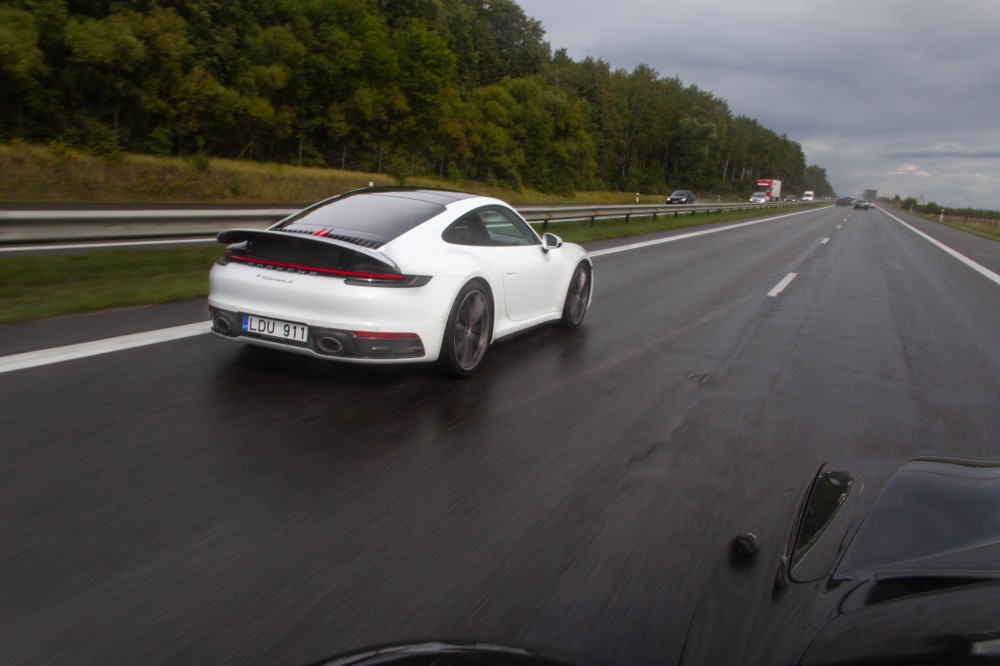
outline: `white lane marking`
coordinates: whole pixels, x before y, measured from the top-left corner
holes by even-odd
[[[8,372],[72,360],[195,336],[209,332],[211,325],[208,321],[191,324],[77,344],[0,357],[0,374]]]
[[[843,225],[838,225],[837,224],[836,229],[841,229]]]
[[[207,244],[217,244],[216,238],[191,239],[173,239],[138,241],[98,242],[70,244],[46,245],[16,245],[0,247],[0,253],[12,253],[34,251],[42,251],[88,249],[103,249],[125,247],[153,245]]]
[[[762,219],[699,231],[663,238],[588,252],[589,257],[595,257],[638,249],[719,232],[759,224],[778,219],[814,212],[821,209],[810,210],[774,216]]]
[[[211,323],[207,321],[164,329],[55,348],[0,357],[0,374],[16,370],[25,369],[76,359],[203,334],[210,331]],[[600,250],[589,253],[591,257],[637,249],[649,246],[752,225],[795,215],[800,215],[822,209],[814,209],[809,211],[805,211],[770,217],[764,219],[679,235],[672,237]],[[164,242],[162,241],[139,241],[138,243]],[[203,241],[171,241],[175,242],[205,242]],[[94,247],[93,243],[81,247]],[[64,249],[71,246],[57,246]]]
[[[883,211],[890,217],[905,227],[947,253],[967,266],[971,268],[996,284],[1000,285],[1000,275],[991,271],[978,263],[912,226],[888,211]]]
[[[828,243],[831,239],[828,237],[826,238],[825,238],[821,241],[821,245],[824,245]]]
[[[786,275],[767,295],[769,297],[775,297],[784,291],[793,280],[797,277],[797,273],[792,272]]]

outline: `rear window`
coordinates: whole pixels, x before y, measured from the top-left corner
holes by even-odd
[[[334,199],[307,209],[271,229],[306,233],[327,232],[323,236],[340,237],[386,243],[407,232],[445,210],[445,205],[423,198],[402,196],[388,193],[360,193]]]

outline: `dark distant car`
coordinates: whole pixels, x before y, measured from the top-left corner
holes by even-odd
[[[677,190],[670,194],[667,200],[667,204],[692,204],[696,202],[696,198],[693,192],[686,190]]]
[[[964,664],[997,663],[1000,648],[1000,463],[944,458],[914,458],[902,464],[878,461],[824,465],[802,496],[794,488],[776,489],[772,498],[741,519],[744,530],[719,557],[695,609],[683,650],[681,664],[786,664],[837,665]]]
[[[863,210],[867,211],[872,205],[867,201],[862,199],[859,199],[854,202],[853,208],[857,210]]]
[[[796,196],[791,194],[785,196],[784,201],[787,202],[795,202],[796,200]]]
[[[836,205],[841,206],[851,206],[853,202],[853,199],[849,197],[841,197],[836,200]]]

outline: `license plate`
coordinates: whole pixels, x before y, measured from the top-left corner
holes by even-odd
[[[274,338],[306,342],[308,338],[308,329],[306,325],[244,314],[242,322],[242,330],[245,332]]]

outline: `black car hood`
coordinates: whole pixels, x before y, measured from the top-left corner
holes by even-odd
[[[866,516],[837,568],[837,576],[858,579],[871,579],[893,572],[908,571],[925,575],[965,575],[972,572],[1000,577],[1000,560],[997,556],[1000,542],[1000,464],[948,459],[916,459],[906,463],[894,476]]]
[[[921,458],[908,461],[892,473],[877,464],[825,465],[804,494],[785,490],[748,519],[747,533],[754,532],[757,542],[752,553],[736,548],[722,555],[693,613],[681,663],[797,664],[898,663],[978,663],[1000,657],[1000,463],[941,458]],[[802,496],[796,511],[795,494]]]

